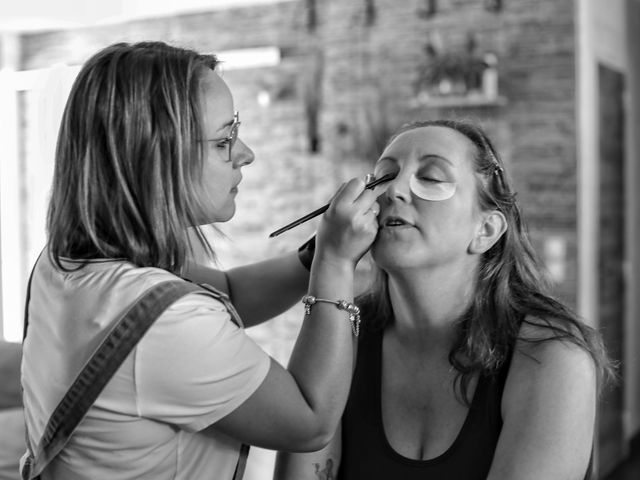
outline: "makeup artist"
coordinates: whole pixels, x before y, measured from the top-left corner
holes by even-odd
[[[297,252],[225,272],[193,266],[185,270],[190,247],[186,229],[231,220],[244,168],[254,161],[253,151],[238,137],[240,122],[229,88],[216,72],[216,57],[156,42],[115,44],[96,53],[81,69],[68,99],[59,134],[54,179],[48,215],[48,245],[36,263],[30,283],[22,372],[29,450],[23,459],[23,478],[64,479],[228,479],[241,477],[247,444],[288,451],[315,451],[326,445],[334,434],[346,402],[351,379],[355,335],[359,328],[359,311],[353,304],[354,266],[372,243],[378,230],[376,194],[356,178],[341,186],[318,226],[314,264],[303,266]],[[244,328],[266,321],[300,301],[305,293],[306,314],[287,369],[276,363],[245,334]],[[132,311],[137,314],[127,328],[135,330],[137,323],[153,323],[116,370],[70,435],[66,428],[78,411],[77,403],[102,377],[110,356],[92,354],[122,318],[129,319]],[[180,278],[182,274],[211,286],[203,289]],[[128,334],[108,338],[116,346],[128,340]],[[198,240],[212,256],[214,251],[201,234]],[[89,360],[97,361],[95,369],[82,369]],[[150,314],[163,301],[169,305]],[[167,294],[178,298],[168,303]]]
[[[598,390],[612,371],[599,334],[548,293],[541,267],[527,235],[518,204],[503,164],[484,131],[470,123],[444,120],[405,125],[389,142],[377,163],[375,175],[396,174],[378,200],[380,229],[371,250],[378,276],[371,289],[356,301],[363,312],[353,384],[339,432],[327,448],[312,454],[278,454],[275,477],[279,480],[358,479],[449,480],[514,480],[535,479],[578,480],[589,477]]]

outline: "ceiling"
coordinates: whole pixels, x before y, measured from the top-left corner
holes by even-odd
[[[29,0],[8,1],[0,1],[0,32],[13,32],[30,31],[57,28],[69,28],[93,25],[99,23],[112,23],[132,18],[161,16],[192,11],[226,8],[233,6],[244,6],[253,4],[272,3],[291,0],[181,0],[177,2],[173,0]]]

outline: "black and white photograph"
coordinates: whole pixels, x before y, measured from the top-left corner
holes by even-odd
[[[0,480],[639,480],[640,470],[640,0],[22,0],[0,4]]]

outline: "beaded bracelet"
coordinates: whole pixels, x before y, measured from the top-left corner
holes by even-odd
[[[311,307],[315,304],[319,302],[334,304],[338,309],[346,311],[348,313],[351,326],[352,332],[355,337],[358,337],[360,329],[361,320],[359,307],[352,303],[342,300],[335,301],[316,297],[311,295],[306,295],[302,298],[302,302],[305,306],[305,315],[309,315],[311,312]]]

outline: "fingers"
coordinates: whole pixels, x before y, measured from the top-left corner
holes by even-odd
[[[359,178],[353,178],[341,186],[336,196],[338,198],[346,203],[354,203],[358,198],[365,190],[365,183],[363,179]]]
[[[367,190],[362,191],[358,197],[354,200],[353,204],[356,210],[364,213],[369,211],[374,212],[376,216],[379,212],[379,206],[376,200],[380,194],[369,189],[365,189]]]
[[[378,227],[378,215],[380,211],[380,207],[377,201],[379,193],[365,188],[366,182],[359,178],[354,178],[340,187],[333,200],[327,215],[335,221],[346,222],[344,225],[349,225],[349,230],[354,232],[359,231],[368,235],[377,233]]]
[[[343,202],[346,204],[354,204],[357,208],[363,212],[369,209],[376,199],[380,194],[377,188],[373,189],[366,189],[365,187],[368,182],[365,180],[358,178],[354,178],[342,185],[335,197],[339,202]]]
[[[377,233],[378,227],[378,217],[380,210],[379,203],[374,203],[361,215],[362,221],[362,226],[366,232],[370,232]]]
[[[365,189],[366,182],[360,178],[354,178],[339,188],[328,210],[324,215],[321,226],[318,232],[319,250],[322,250],[324,258],[332,257],[357,263],[358,259],[369,249],[376,236],[378,228],[378,222],[377,218],[380,208],[376,201],[378,194],[369,189]]]

